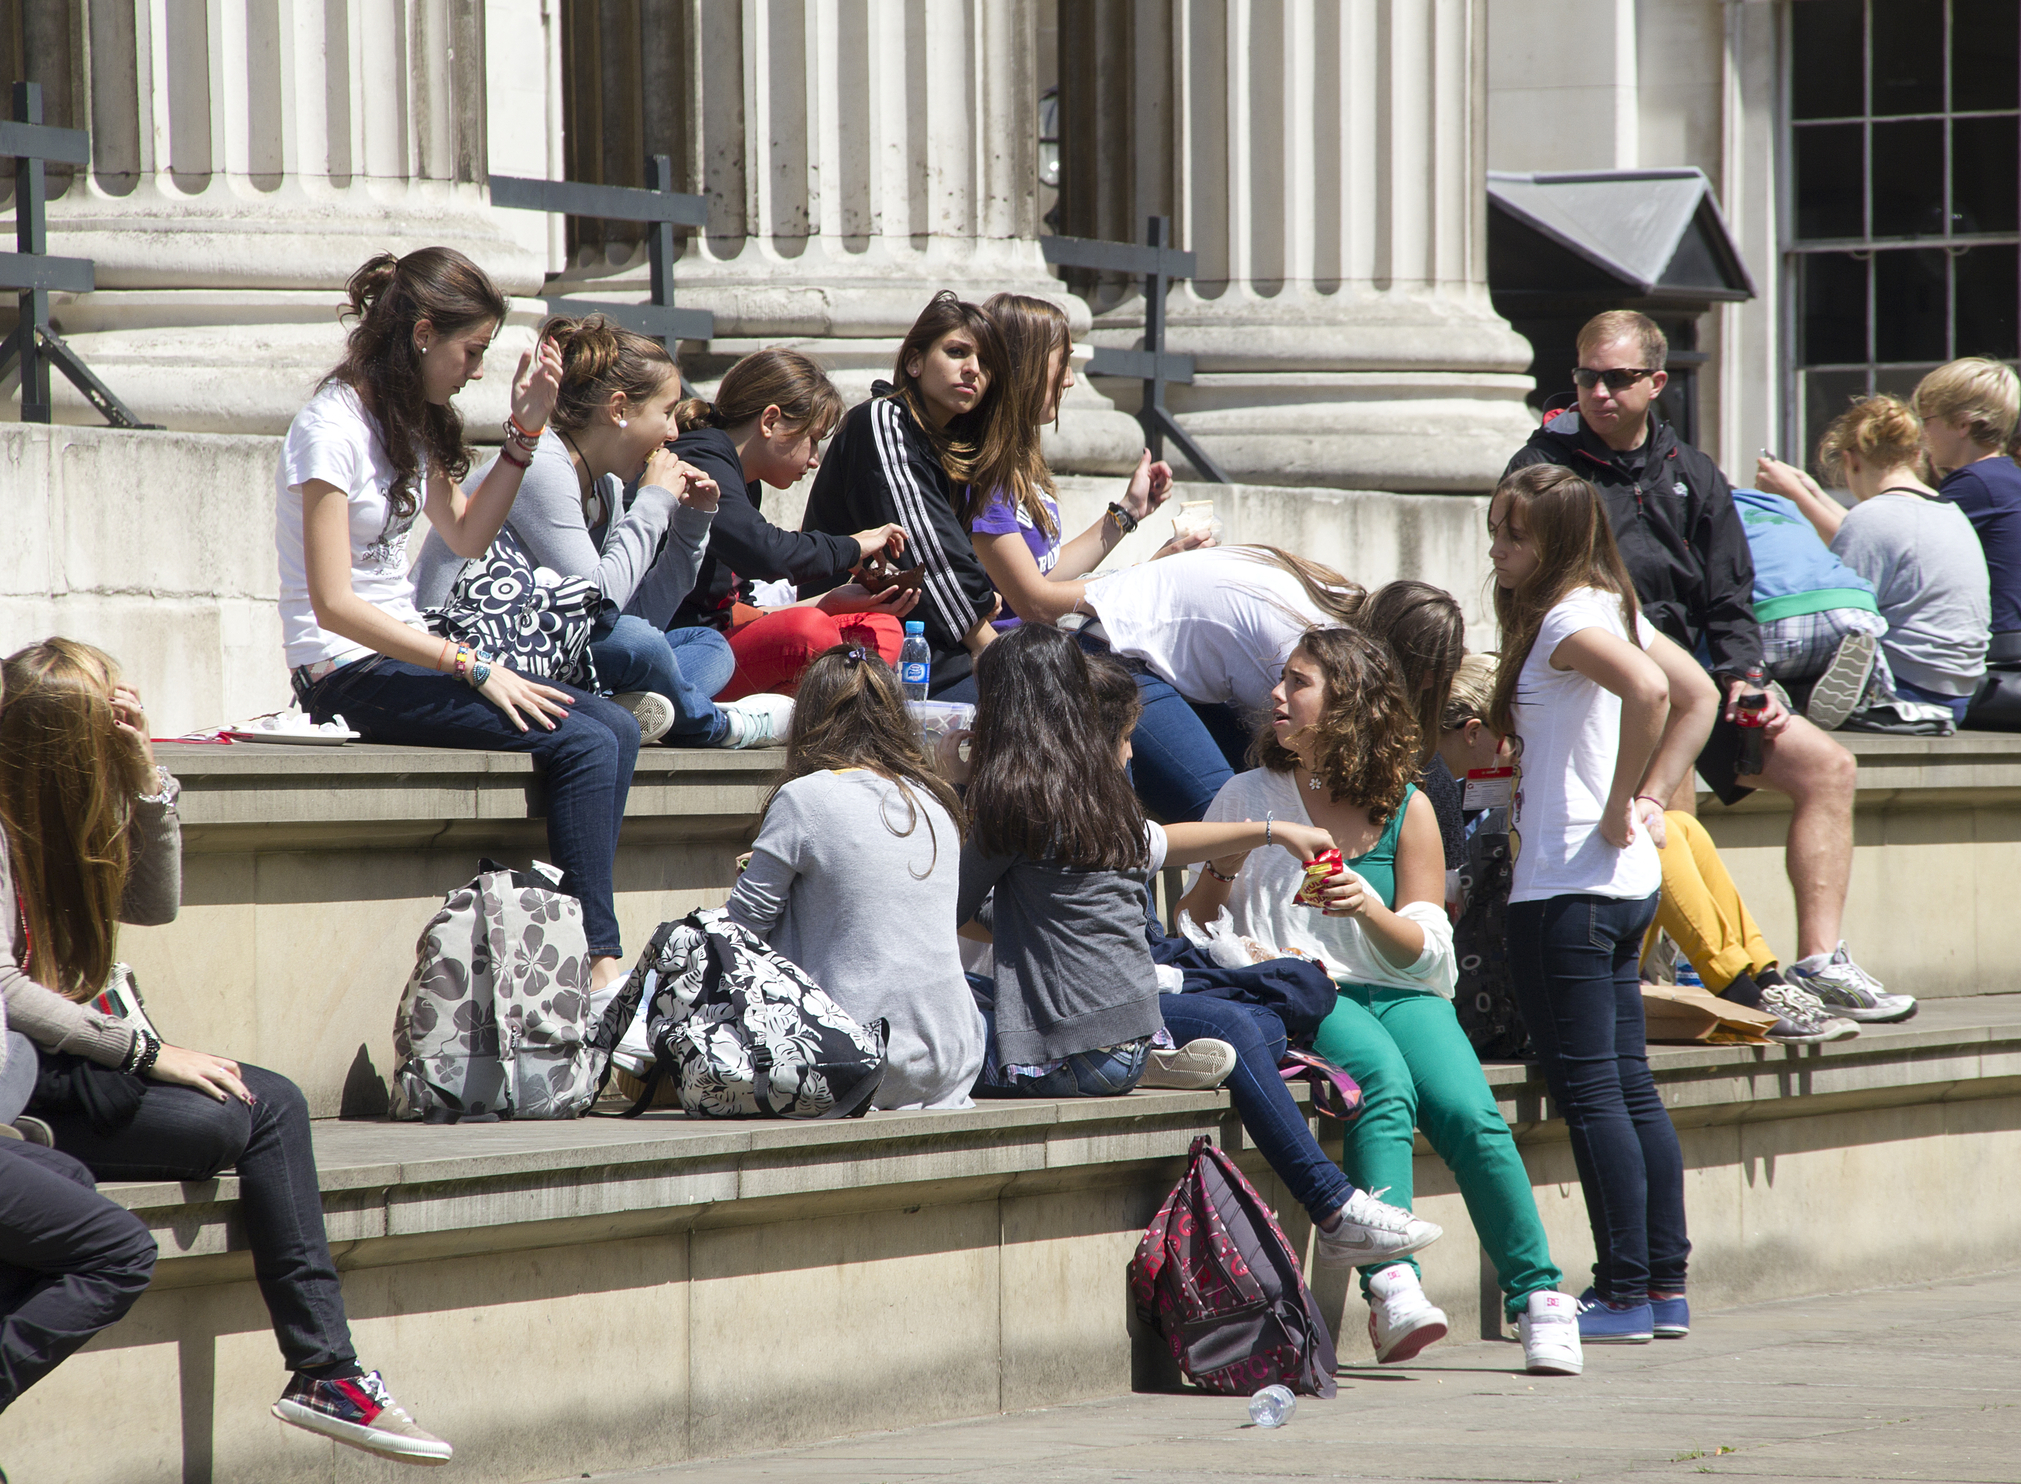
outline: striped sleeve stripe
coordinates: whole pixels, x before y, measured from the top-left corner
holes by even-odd
[[[895,401],[886,398],[873,405],[872,420],[878,456],[894,496],[901,522],[918,548],[926,574],[925,584],[935,603],[957,634],[966,634],[981,618],[952,571],[928,505],[929,496],[922,490],[909,464],[901,420],[903,413]]]

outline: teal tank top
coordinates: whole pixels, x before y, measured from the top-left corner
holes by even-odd
[[[1345,864],[1366,880],[1377,893],[1385,906],[1394,909],[1396,879],[1395,864],[1398,842],[1410,798],[1418,791],[1417,784],[1407,784],[1403,798],[1378,840],[1369,851],[1358,857],[1347,859]]]

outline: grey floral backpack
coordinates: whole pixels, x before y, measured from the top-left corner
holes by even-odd
[[[609,1046],[599,1046],[590,1025],[589,958],[579,901],[557,890],[562,873],[539,862],[532,872],[513,872],[486,860],[474,880],[451,892],[419,938],[416,964],[395,1017],[392,1116],[440,1122],[570,1118],[592,1104],[608,1063]]]
[[[655,1061],[640,1098],[625,1116],[635,1116],[649,1106],[662,1076],[674,1077],[682,1107],[691,1117],[771,1117],[830,1120],[866,1113],[885,1072],[888,1026],[881,1020],[861,1026],[799,968],[718,909],[705,909],[659,927],[618,1002],[607,1013],[602,1030],[621,1034],[625,1000],[645,1004]]]

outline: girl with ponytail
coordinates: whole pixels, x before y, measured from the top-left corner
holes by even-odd
[[[501,454],[467,493],[458,485],[471,465],[452,397],[482,373],[483,358],[506,313],[505,300],[479,267],[454,249],[435,247],[369,260],[350,281],[346,354],[290,425],[276,476],[280,605],[286,656],[298,702],[319,723],[340,714],[370,742],[520,751],[532,754],[545,782],[550,853],[565,874],[564,889],[581,900],[597,989],[618,976],[622,951],[611,888],[617,831],[639,746],[639,727],[621,707],[570,686],[530,681],[484,656],[426,631],[407,562],[408,535],[417,513],[424,514],[452,553],[470,559],[485,553],[504,523],[555,407],[561,380],[560,352],[544,341],[519,361]]]
[[[712,476],[723,492],[709,545],[691,589],[673,619],[676,625],[703,625],[726,634],[737,668],[724,695],[735,698],[766,691],[793,693],[810,659],[838,644],[859,646],[895,666],[903,639],[901,621],[918,603],[918,593],[895,585],[878,596],[846,580],[852,569],[872,557],[904,550],[904,529],[889,521],[850,535],[784,529],[767,521],[760,508],[765,485],[788,490],[820,465],[819,447],[842,419],[843,401],[824,371],[809,357],[786,347],[769,347],[742,358],[725,374],[712,401],[696,398],[680,404],[677,455]],[[822,595],[784,607],[755,606],[751,581],[787,581]]]
[[[712,630],[667,626],[695,580],[718,508],[718,483],[668,448],[683,387],[677,364],[662,344],[596,314],[579,320],[555,317],[542,326],[542,341],[557,350],[562,378],[550,425],[536,442],[508,526],[535,565],[592,580],[607,601],[589,644],[599,680],[639,722],[642,743],[734,747],[770,744],[785,722],[784,697],[755,697],[740,707],[714,704],[734,668],[728,643]],[[431,533],[417,562],[415,576],[422,607],[436,607],[446,600],[465,564],[437,534]]]

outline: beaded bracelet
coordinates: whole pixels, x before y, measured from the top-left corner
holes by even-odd
[[[135,1076],[143,1076],[150,1072],[155,1064],[163,1045],[159,1037],[143,1027],[136,1027],[134,1031],[134,1042],[121,1068],[124,1073]]]
[[[1108,516],[1113,519],[1120,532],[1126,536],[1134,532],[1139,524],[1138,518],[1129,513],[1122,505],[1112,501],[1107,508]]]
[[[513,444],[501,445],[499,455],[500,459],[510,465],[523,470],[530,466],[531,459],[527,457],[516,457],[512,451]]]
[[[1204,869],[1208,875],[1221,882],[1231,884],[1237,880],[1237,875],[1224,873],[1217,869],[1210,860],[1202,863]]]
[[[530,446],[537,443],[545,429],[529,430],[518,423],[515,415],[508,413],[504,425],[507,434],[526,445]]]

